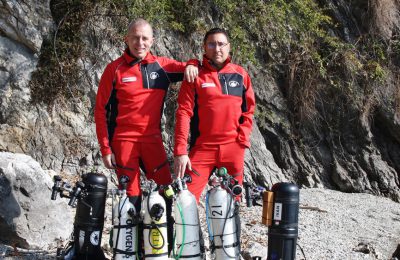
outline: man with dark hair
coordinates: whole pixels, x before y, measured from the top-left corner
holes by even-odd
[[[203,41],[203,45],[205,53],[199,69],[199,74],[193,83],[184,81],[181,87],[178,98],[178,108],[176,112],[175,141],[174,150],[175,160],[174,164],[176,177],[182,177],[187,170],[192,177],[192,181],[187,188],[196,196],[197,202],[208,180],[210,173],[214,167],[224,167],[241,185],[243,180],[244,160],[245,148],[250,147],[250,136],[255,105],[255,100],[250,78],[247,72],[240,66],[232,63],[229,56],[230,48],[229,37],[225,30],[218,28],[214,28],[206,33]],[[187,144],[189,129],[191,134],[190,139],[190,152],[188,156]]]
[[[172,180],[165,150],[163,145],[160,126],[164,100],[170,83],[182,81],[186,64],[172,59],[155,56],[149,51],[154,41],[152,27],[145,19],[138,19],[131,22],[124,40],[127,46],[122,56],[108,64],[101,78],[96,99],[95,113],[96,131],[104,164],[107,168],[116,170],[118,177],[125,175],[130,178],[127,188],[127,194],[139,213],[141,200],[140,175],[140,167],[144,170],[148,179],[153,179],[158,184],[170,184]],[[192,81],[197,74],[197,67],[188,65],[185,74],[188,81]],[[167,212],[170,216],[170,204],[167,208]],[[169,231],[169,239],[173,234]]]

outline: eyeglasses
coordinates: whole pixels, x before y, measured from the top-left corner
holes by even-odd
[[[220,49],[223,48],[229,44],[229,42],[223,43],[225,42],[208,42],[207,45],[208,48],[211,49],[216,49],[217,45]]]

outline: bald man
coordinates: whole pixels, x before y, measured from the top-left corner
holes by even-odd
[[[127,175],[130,179],[127,188],[127,194],[139,213],[141,192],[140,183],[140,167],[144,170],[148,179],[152,179],[158,184],[170,184],[172,180],[169,169],[169,165],[163,144],[160,126],[163,107],[166,94],[170,84],[183,80],[185,72],[185,76],[188,81],[193,81],[197,74],[197,67],[189,65],[186,70],[186,63],[163,57],[154,56],[150,51],[154,41],[152,26],[145,19],[138,19],[131,22],[124,40],[127,46],[122,56],[108,64],[101,78],[96,99],[95,114],[96,132],[102,155],[104,165],[110,169],[115,169],[118,176]],[[166,211],[171,211],[169,205]],[[169,237],[173,236],[170,231]]]

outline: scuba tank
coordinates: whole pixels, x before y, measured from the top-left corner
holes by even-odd
[[[289,183],[282,182],[278,183],[275,183],[269,191],[261,187],[257,187],[249,183],[244,183],[246,191],[246,203],[248,207],[257,205],[262,207],[262,218],[261,223],[268,226],[268,260],[294,260],[296,256],[296,249],[298,233],[299,196],[299,189],[295,184]],[[261,205],[256,201],[261,199],[264,201]]]
[[[153,260],[168,259],[167,225],[166,208],[166,204],[164,198],[159,194],[156,183],[151,179],[148,183],[148,188],[144,187],[143,194],[142,208],[143,220],[143,231],[144,255],[145,259]]]
[[[235,197],[240,196],[242,191],[241,187],[233,177],[227,174],[226,168],[223,167],[214,171],[209,180],[209,185],[211,189],[207,191],[206,198],[206,217],[212,254],[214,255],[216,260],[236,259],[240,259],[240,230],[239,207],[239,202],[235,201]]]
[[[268,260],[276,260],[280,259],[285,260],[293,260],[296,256],[296,249],[298,233],[299,196],[299,189],[295,184],[282,182],[273,185],[270,193],[274,194],[271,199],[270,197],[268,201],[273,203],[273,211],[270,223],[269,222],[268,239]],[[265,193],[264,199],[269,194]],[[263,204],[266,204],[265,199]]]
[[[113,228],[111,236],[112,236],[113,258],[114,260],[131,259],[135,259],[138,255],[138,225],[140,221],[140,217],[137,213],[134,205],[130,202],[128,197],[126,193],[126,188],[130,178],[126,176],[122,176],[119,181],[119,182],[123,189],[118,190],[119,199],[118,197],[118,203],[114,204],[115,197],[113,195],[113,207],[112,216]]]
[[[95,173],[87,173],[82,176],[82,181],[78,181],[73,189],[68,183],[62,181],[61,177],[57,176],[54,177],[54,184],[52,191],[51,199],[55,200],[59,192],[61,197],[66,197],[70,199],[68,205],[76,208],[76,213],[74,223],[73,240],[64,249],[58,248],[56,259],[78,260],[81,259],[106,259],[101,248],[102,231],[104,224],[104,216],[107,187],[107,179],[103,174]]]
[[[186,184],[191,182],[191,175],[185,175],[182,179],[178,178],[170,185],[168,187],[165,191],[166,196],[170,197],[174,197],[175,230],[174,243],[174,247],[172,253],[174,259],[179,259],[202,260],[202,251],[200,237],[200,228],[198,210],[195,196],[188,190]]]

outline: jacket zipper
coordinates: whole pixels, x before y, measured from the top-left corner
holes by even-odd
[[[147,89],[149,89],[149,79],[148,74],[147,67],[144,67],[145,72],[146,76],[147,85]]]
[[[224,83],[225,90],[227,95],[229,95],[228,89],[227,86],[226,78],[223,74],[222,76]]]

